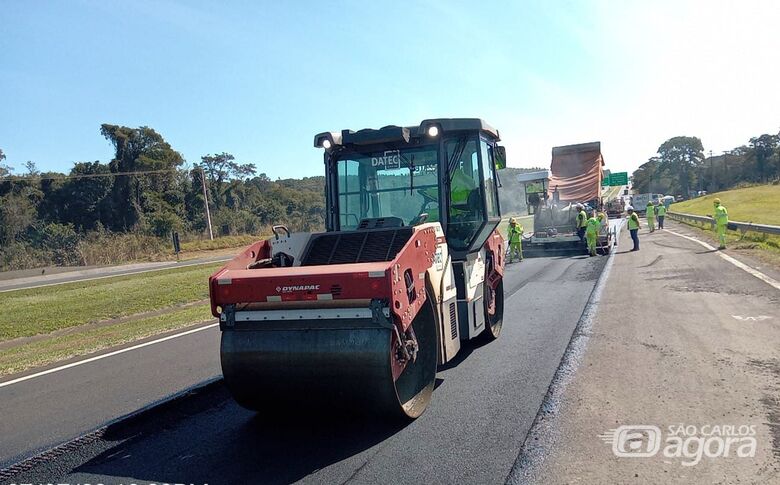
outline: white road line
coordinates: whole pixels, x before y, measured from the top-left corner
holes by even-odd
[[[203,265],[228,261],[233,258],[226,258],[210,261],[200,262],[185,264],[179,264],[172,266],[127,272],[125,273],[114,274],[70,280],[71,281],[62,281],[18,288],[4,289],[0,289],[0,293],[38,288],[64,284],[73,283],[77,283],[109,278],[119,277],[158,271],[170,270],[193,266]],[[10,282],[14,280],[6,280]],[[65,273],[59,273],[64,275]]]
[[[780,290],[780,282],[739,261],[725,253],[719,251],[718,256],[755,277],[763,281],[778,290]],[[705,242],[695,238],[666,229],[664,231],[681,237],[697,243],[710,250],[716,250],[716,248]]]
[[[218,323],[213,323],[208,325],[183,332],[158,339],[115,351],[93,357],[36,373],[5,382],[0,383],[0,388],[8,386],[63,370],[110,357],[145,347],[191,334],[215,327],[219,325]]]

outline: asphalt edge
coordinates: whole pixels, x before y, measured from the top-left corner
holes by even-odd
[[[110,432],[114,432],[124,427],[129,427],[150,418],[154,415],[179,405],[185,401],[214,390],[221,386],[223,382],[223,376],[217,376],[152,402],[132,412],[113,419],[98,427],[82,435],[48,449],[41,451],[34,455],[0,469],[0,481],[5,481],[48,461],[56,459],[74,450],[99,440]]]
[[[607,261],[592,291],[575,328],[534,420],[524,440],[519,453],[505,481],[506,484],[519,485],[534,483],[535,471],[544,463],[545,455],[558,441],[559,433],[556,422],[566,390],[576,374],[587,347],[598,306],[613,264],[616,252],[613,246]],[[622,224],[617,233],[618,238]]]

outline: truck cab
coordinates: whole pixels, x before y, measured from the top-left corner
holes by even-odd
[[[326,225],[328,231],[355,230],[366,224],[396,224],[409,226],[424,222],[439,222],[444,230],[453,260],[461,261],[482,247],[501,219],[497,188],[496,164],[504,150],[496,145],[499,139],[498,131],[480,119],[435,119],[423,121],[419,126],[406,127],[389,126],[376,130],[329,132],[317,134],[314,145],[324,149],[327,183],[326,195],[327,203]]]

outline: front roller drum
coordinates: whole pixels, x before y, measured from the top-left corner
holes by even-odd
[[[263,322],[245,322],[241,328],[223,330],[221,345],[221,364],[226,385],[238,403],[243,407],[260,412],[317,411],[324,409],[413,418],[422,414],[431,399],[436,376],[437,340],[435,315],[430,297],[412,324],[417,351],[413,361],[399,362],[398,333],[369,319],[353,319]]]

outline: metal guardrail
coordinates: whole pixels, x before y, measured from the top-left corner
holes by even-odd
[[[729,229],[738,230],[743,233],[744,233],[749,231],[775,235],[780,235],[780,226],[753,223],[749,222],[729,221]],[[670,211],[666,213],[670,218],[684,222],[689,221],[704,224],[709,224],[712,228],[715,223],[713,217],[673,212]]]

